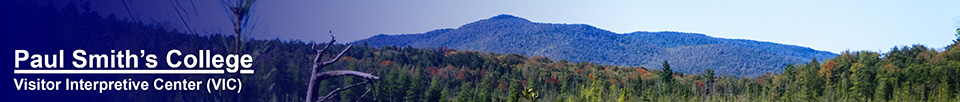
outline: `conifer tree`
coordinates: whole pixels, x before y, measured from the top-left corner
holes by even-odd
[[[672,93],[672,87],[671,89],[673,78],[673,72],[669,65],[670,64],[666,61],[664,61],[663,65],[662,63],[663,68],[661,73],[662,87],[660,88],[664,89],[661,91],[668,94]]]

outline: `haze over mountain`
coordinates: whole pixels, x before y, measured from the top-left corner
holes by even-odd
[[[674,70],[687,73],[698,73],[707,69],[714,69],[720,74],[755,76],[770,72],[779,73],[782,68],[788,64],[798,64],[807,63],[815,58],[819,60],[833,57],[838,55],[830,52],[814,50],[806,47],[742,39],[735,39],[717,38],[697,33],[676,32],[672,31],[656,32],[641,31],[623,34],[619,34],[584,24],[557,24],[532,22],[526,19],[510,15],[499,15],[494,17],[466,24],[458,28],[439,29],[418,34],[387,35],[383,34],[352,42],[354,44],[360,44],[365,43],[371,46],[396,46],[400,47],[409,46],[416,48],[427,47],[445,47],[460,50],[468,50],[501,53],[513,53],[536,56],[543,56],[556,60],[565,60],[573,62],[587,61],[595,63],[625,66],[642,66],[653,69],[660,69],[663,61],[669,61]]]

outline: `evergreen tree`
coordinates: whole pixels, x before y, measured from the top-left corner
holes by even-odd
[[[801,92],[801,97],[808,101],[815,101],[822,94],[824,81],[823,81],[822,77],[819,76],[817,72],[820,68],[819,62],[815,57],[814,59],[804,67],[801,81],[803,81],[803,86]]]
[[[438,77],[434,77],[431,82],[430,86],[425,96],[427,102],[436,102],[440,101],[441,97],[442,97],[440,92],[441,90],[439,84],[439,79]]]
[[[852,78],[853,86],[851,89],[852,95],[854,95],[853,98],[856,98],[861,101],[866,101],[866,99],[872,99],[875,89],[875,70],[874,65],[878,59],[879,55],[871,52],[858,52],[856,56],[857,56],[858,60],[850,69],[853,73],[851,77]]]
[[[706,69],[703,74],[704,77],[704,81],[703,81],[706,88],[703,89],[707,89],[703,92],[708,95],[712,94],[712,92],[710,92],[710,89],[715,81],[713,81],[717,78],[714,75],[714,70],[710,69]]]
[[[410,77],[410,81],[409,79],[407,86],[406,94],[404,98],[405,101],[414,102],[420,102],[422,98],[421,96],[422,92],[421,90],[422,90],[420,81],[423,80],[420,78],[420,74],[419,70],[414,70],[412,74],[408,77]]]
[[[661,77],[662,87],[663,93],[667,93],[668,94],[672,93],[672,89],[671,86],[673,85],[672,81],[674,80],[673,77],[673,72],[669,65],[670,64],[666,61],[664,61],[664,62],[662,65],[663,69],[662,69],[660,77]]]

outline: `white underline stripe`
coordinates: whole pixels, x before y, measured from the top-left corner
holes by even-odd
[[[195,69],[191,70],[14,70],[14,74],[224,74],[226,70],[220,69],[212,69],[206,70],[208,69],[198,70]],[[240,70],[239,72],[242,74],[253,74],[255,70]]]
[[[254,70],[240,70],[239,72],[242,74],[254,74]]]

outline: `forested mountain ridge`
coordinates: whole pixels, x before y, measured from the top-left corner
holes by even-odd
[[[882,53],[866,51],[844,52],[830,59],[812,60],[807,63],[782,67],[782,73],[769,73],[756,77],[740,77],[729,75],[715,75],[711,69],[700,73],[678,73],[668,67],[680,65],[673,61],[659,63],[664,70],[654,70],[625,66],[605,65],[587,62],[571,62],[538,56],[470,51],[459,51],[441,48],[379,47],[355,45],[339,61],[322,70],[354,70],[371,73],[382,78],[371,85],[346,90],[338,93],[332,101],[393,102],[403,101],[426,102],[519,102],[528,101],[577,102],[635,102],[658,101],[678,102],[687,101],[781,101],[785,102],[806,101],[830,101],[957,102],[960,97],[960,36],[953,43],[942,50],[922,45],[893,47],[889,52]],[[150,23],[119,20],[113,16],[104,17],[99,14],[78,8],[90,8],[71,3],[62,9],[52,7],[30,8],[13,8],[12,19],[0,19],[10,22],[5,24],[15,25],[10,34],[1,35],[9,45],[8,50],[23,49],[34,51],[55,51],[59,49],[80,49],[103,52],[120,49],[141,49],[149,51],[163,51],[173,49],[188,51],[207,49],[219,54],[231,53],[229,47],[237,37],[222,34],[202,35],[172,32]],[[111,91],[98,94],[92,91],[53,92],[49,91],[17,91],[12,101],[74,101],[79,100],[168,102],[173,101],[239,101],[268,102],[291,101],[300,102],[304,99],[316,48],[326,44],[293,40],[246,39],[242,42],[245,47],[241,52],[255,54],[254,68],[257,74],[239,76],[243,79],[244,91],[236,94],[232,92],[174,91]],[[167,79],[190,79],[218,77],[223,75],[81,75],[87,80],[151,79],[161,77]],[[345,77],[318,82],[319,92],[326,92],[362,81],[355,77]],[[44,78],[80,77],[76,75],[45,75]],[[337,50],[322,53],[326,60],[337,54]],[[349,45],[335,44],[329,49],[343,49]],[[682,50],[702,48],[694,46],[678,48]],[[31,77],[36,75],[13,75],[17,77]],[[703,48],[726,45],[705,45]],[[20,44],[28,41],[35,44]],[[743,49],[731,47],[722,47],[730,49]]]
[[[827,59],[837,55],[830,52],[820,51],[805,47],[742,39],[731,39],[711,37],[703,34],[670,31],[660,32],[648,32],[642,31],[623,34],[619,34],[584,24],[556,24],[532,22],[526,19],[510,15],[499,15],[494,17],[466,24],[456,29],[440,29],[418,34],[388,35],[381,34],[351,43],[356,44],[365,43],[374,47],[391,46],[420,48],[427,47],[443,47],[461,50],[469,50],[500,53],[514,53],[532,56],[543,56],[555,59],[562,59],[574,62],[586,61],[595,63],[625,66],[641,66],[653,68],[660,68],[660,62],[665,61],[676,62],[675,70],[682,72],[697,73],[707,69],[713,69],[725,74],[757,76],[767,72],[780,72],[779,68],[791,64],[800,64],[815,58],[820,59]]]

